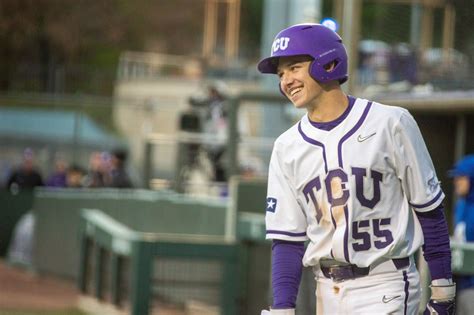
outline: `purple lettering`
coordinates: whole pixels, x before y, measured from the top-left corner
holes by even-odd
[[[308,202],[309,204],[310,198],[313,203],[315,208],[316,214],[316,219],[318,223],[319,223],[322,216],[322,212],[317,201],[314,189],[317,191],[321,190],[321,185],[319,176],[318,176],[306,184],[304,188],[303,187],[303,191],[307,204]]]
[[[372,199],[367,199],[364,195],[364,178],[366,175],[366,169],[356,167],[352,167],[352,173],[355,177],[356,183],[356,194],[357,198],[361,204],[363,206],[368,208],[373,209],[378,202],[379,202],[381,197],[380,192],[380,183],[382,180],[383,174],[377,171],[371,170],[371,175],[373,183],[373,194]]]
[[[360,231],[359,228],[365,228],[369,227],[370,220],[362,220],[360,221],[354,221],[352,225],[352,236],[354,240],[359,240],[362,242],[360,243],[353,243],[352,246],[355,252],[356,251],[364,251],[370,249],[371,245],[370,238],[370,234],[366,231]]]
[[[328,172],[327,176],[325,179],[325,183],[328,199],[332,207],[342,206],[346,204],[349,197],[349,190],[345,188],[348,178],[347,174],[341,169],[335,169]]]

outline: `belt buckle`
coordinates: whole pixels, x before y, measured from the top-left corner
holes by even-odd
[[[340,266],[334,265],[336,266],[329,266],[328,269],[328,274],[334,282],[342,282],[346,280],[353,279],[355,278],[353,270],[351,265],[344,266]]]

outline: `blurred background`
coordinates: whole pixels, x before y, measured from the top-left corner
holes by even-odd
[[[62,1],[14,1],[2,0],[1,5],[0,87],[1,125],[0,182],[5,183],[9,172],[26,146],[34,149],[38,163],[45,176],[53,171],[54,161],[58,155],[87,169],[91,151],[108,151],[122,146],[129,151],[128,165],[135,184],[141,187],[150,187],[150,179],[160,179],[160,185],[172,185],[176,174],[176,140],[162,139],[155,146],[159,153],[151,169],[143,170],[146,141],[155,134],[172,136],[183,130],[206,131],[206,105],[190,104],[190,98],[205,98],[210,85],[217,84],[223,94],[231,95],[251,91],[275,91],[275,79],[258,75],[255,66],[260,57],[266,56],[276,32],[290,24],[309,21],[318,22],[326,18],[334,20],[350,54],[351,81],[345,88],[349,93],[368,98],[388,98],[390,94],[428,96],[436,92],[471,91],[474,84],[472,66],[474,51],[474,40],[469,28],[472,18],[472,1],[348,1],[271,1],[255,0],[227,1],[185,0],[137,1],[133,2],[105,0],[100,2],[76,1],[69,3]],[[285,130],[301,113],[292,114],[291,107],[286,109],[286,117],[275,117],[275,108],[265,115],[265,106],[241,106],[240,131],[249,136],[274,138],[280,130]],[[187,126],[188,122],[180,123],[182,116],[190,108],[200,113],[200,126]],[[260,175],[264,175],[268,157],[268,151],[260,162],[257,158],[247,160]],[[409,99],[401,105],[411,106]],[[449,99],[463,97],[458,93]],[[277,118],[279,123],[269,124]]]
[[[193,257],[180,264],[172,260],[152,269],[166,286],[146,291],[163,303],[184,306],[186,301],[198,301],[193,305],[195,314],[254,314],[271,303],[268,299],[269,244],[265,242],[263,222],[266,178],[273,140],[303,115],[278,94],[276,78],[260,75],[256,69],[257,60],[269,54],[272,41],[278,31],[292,24],[307,22],[324,22],[342,36],[349,55],[350,80],[343,87],[350,94],[409,109],[418,121],[447,196],[446,205],[450,230],[454,230],[454,208],[457,200],[448,172],[461,157],[474,151],[474,43],[472,28],[474,0],[114,0],[0,0],[0,187],[4,188],[0,202],[0,256],[10,263],[16,262],[38,275],[49,274],[76,282],[82,296],[90,295],[116,306],[121,299],[108,284],[108,298],[101,298],[102,282],[84,274],[102,264],[101,249],[111,254],[105,265],[124,259],[123,277],[129,282],[121,297],[125,300],[117,311],[143,314],[156,308],[152,302],[143,309],[136,306],[139,289],[150,285],[133,284],[136,278],[151,276],[134,274],[133,251],[116,251],[116,242],[100,243],[88,227],[97,224],[114,238],[108,227],[123,224],[137,233],[174,234],[172,243],[188,234],[203,237],[217,247],[222,242],[232,247],[231,257],[246,257],[237,264],[244,281],[235,288],[216,289],[221,282],[231,282],[226,261],[208,265]],[[101,210],[110,217],[104,221],[84,212],[85,207]],[[14,248],[15,229],[24,224],[18,235],[27,248]],[[197,292],[195,286],[208,285],[208,293]],[[235,305],[226,310],[222,301]],[[167,248],[164,256],[175,258]],[[221,277],[214,279],[217,270],[221,270]],[[195,279],[189,274],[200,274],[202,278]],[[58,249],[69,247],[72,253]],[[315,306],[301,305],[301,310]]]

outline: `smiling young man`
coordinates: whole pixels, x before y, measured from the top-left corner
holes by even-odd
[[[262,60],[258,66],[259,72],[277,74],[280,79],[279,89],[297,108],[306,109],[306,113],[299,122],[278,137],[275,142],[269,168],[266,221],[267,239],[272,239],[272,280],[273,302],[270,310],[261,314],[293,314],[303,265],[313,268],[317,285],[316,294],[317,314],[416,314],[419,307],[420,294],[419,275],[412,255],[421,247],[430,270],[432,297],[425,312],[436,314],[454,314],[455,285],[452,281],[449,236],[442,203],[444,196],[427,149],[416,122],[406,109],[385,105],[344,94],[340,86],[347,80],[347,53],[338,34],[320,24],[298,24],[283,30],[277,35],[272,46],[271,56]]]
[[[295,107],[307,109],[308,115],[312,121],[320,122],[333,120],[339,116],[348,106],[348,101],[346,96],[340,87],[339,81],[331,81],[324,84],[320,84],[313,79],[309,74],[309,68],[313,60],[308,56],[292,56],[279,58],[277,69],[277,73],[280,79],[280,87],[283,94],[293,103]],[[330,72],[334,70],[337,63],[333,62],[325,67],[326,71]]]

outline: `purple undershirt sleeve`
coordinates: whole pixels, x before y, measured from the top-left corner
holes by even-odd
[[[302,259],[304,254],[305,248],[304,242],[295,242],[279,240],[273,240],[272,245],[272,282],[273,300],[272,309],[278,309],[295,308],[297,295],[302,273]]]
[[[421,225],[424,237],[423,254],[429,268],[432,280],[447,278],[447,279],[452,278],[451,261],[451,254],[448,228],[444,213],[444,208],[442,204],[430,212],[416,212],[418,218]]]

